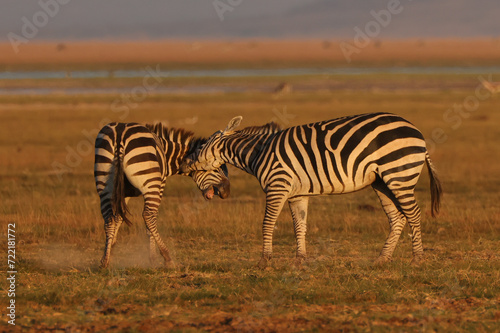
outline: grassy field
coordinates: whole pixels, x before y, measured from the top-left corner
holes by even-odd
[[[369,75],[352,77],[301,77],[287,78],[293,85],[307,87],[282,96],[251,90],[258,86],[273,87],[284,78],[252,79],[244,93],[159,95],[153,91],[136,103],[124,103],[121,94],[24,96],[0,95],[0,146],[1,238],[7,239],[7,223],[16,223],[17,285],[16,293],[17,325],[25,331],[221,331],[411,331],[490,332],[500,330],[500,210],[498,206],[500,181],[500,112],[500,95],[490,95],[467,112],[479,81],[476,76]],[[93,179],[93,139],[103,123],[112,120],[146,122],[163,121],[174,127],[183,127],[203,136],[223,128],[233,116],[243,115],[243,125],[256,125],[275,120],[284,127],[347,115],[374,111],[386,111],[401,114],[417,126],[432,143],[432,157],[444,186],[443,208],[437,218],[430,217],[430,197],[427,173],[423,174],[416,193],[423,211],[422,225],[426,262],[418,268],[410,265],[412,244],[405,228],[392,262],[383,266],[372,265],[388,234],[388,223],[374,192],[368,189],[349,195],[311,198],[307,241],[309,258],[301,267],[294,264],[295,247],[290,212],[283,210],[274,233],[274,258],[266,271],[255,268],[261,252],[261,227],[265,198],[255,178],[231,167],[231,198],[205,202],[190,178],[177,176],[169,179],[160,211],[159,230],[171,251],[177,266],[168,269],[148,261],[148,243],[141,217],[142,199],[131,200],[134,226],[121,228],[109,270],[97,269],[104,245],[103,225]],[[0,83],[3,88],[26,86],[104,86],[135,87],[141,83],[131,80],[64,80]],[[246,84],[240,79],[215,79],[205,84]],[[6,296],[2,302],[2,329],[7,332]],[[451,122],[447,111],[456,104],[463,107]],[[117,100],[128,107],[128,112],[115,112],[112,106]],[[170,79],[162,85],[175,84]]]

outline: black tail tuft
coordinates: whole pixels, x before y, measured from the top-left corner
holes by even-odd
[[[438,178],[437,173],[431,161],[428,153],[426,153],[426,162],[429,173],[430,182],[431,198],[431,213],[434,218],[439,211],[441,200],[442,192],[442,188],[441,183]]]
[[[125,202],[125,175],[123,169],[123,163],[121,154],[120,150],[120,143],[118,143],[115,154],[114,165],[114,180],[112,196],[112,206],[113,214],[122,218],[129,226],[132,224],[126,215],[129,213],[128,208]]]

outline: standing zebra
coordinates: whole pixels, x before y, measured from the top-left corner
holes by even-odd
[[[378,196],[390,223],[390,233],[376,262],[384,262],[390,260],[405,223],[409,223],[412,233],[413,262],[417,263],[424,259],[420,227],[421,213],[414,196],[414,189],[425,162],[430,175],[432,215],[439,210],[441,186],[427,151],[422,134],[410,123],[399,116],[386,113],[374,113],[351,116],[293,127],[282,130],[275,124],[268,124],[261,127],[250,127],[237,131],[233,130],[241,123],[242,116],[233,118],[225,130],[214,133],[200,151],[196,160],[185,159],[182,170],[213,170],[227,162],[257,177],[266,195],[266,206],[263,224],[263,254],[258,266],[265,267],[272,254],[272,236],[276,220],[284,204],[288,201],[293,220],[297,244],[297,257],[302,260],[306,255],[305,241],[308,199],[311,195],[350,193],[371,185]]]
[[[180,165],[183,158],[199,149],[206,139],[192,137],[193,133],[180,129],[166,129],[161,123],[145,126],[135,123],[110,123],[102,128],[97,137],[95,145],[95,159],[94,174],[97,191],[100,197],[101,212],[105,222],[106,243],[101,265],[104,269],[109,265],[111,248],[115,244],[117,233],[123,221],[129,224],[127,204],[128,199],[142,194],[144,198],[144,205],[143,216],[150,240],[150,260],[154,259],[156,243],[166,263],[171,261],[169,253],[158,232],[156,223],[158,211],[167,177],[177,174],[189,175],[180,171]],[[230,189],[226,166],[222,165],[211,172],[197,171],[188,173],[194,180],[206,199],[210,199],[216,194],[225,199],[229,194]]]

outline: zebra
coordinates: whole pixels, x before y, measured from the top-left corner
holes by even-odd
[[[131,197],[144,196],[144,203],[143,218],[145,222],[150,241],[150,261],[154,260],[156,243],[166,264],[171,262],[169,251],[162,240],[157,230],[157,215],[167,177],[177,174],[190,175],[194,180],[206,199],[211,199],[215,194],[224,199],[229,195],[230,187],[226,165],[211,171],[198,171],[183,173],[179,168],[183,158],[199,149],[206,139],[202,138],[194,138],[193,133],[183,129],[165,128],[162,123],[142,125],[137,123],[115,123],[106,124],[98,133],[95,144],[95,156],[94,175],[97,192],[100,198],[101,213],[104,220],[106,239],[104,254],[101,260],[101,267],[105,268],[109,265],[112,246],[116,243],[118,231],[124,220],[129,226],[127,202]]]
[[[430,175],[431,211],[433,218],[439,210],[442,188],[435,168],[432,163],[422,134],[416,127],[400,116],[388,113],[371,113],[345,117],[282,129],[273,123],[258,127],[250,127],[235,131],[242,119],[241,115],[232,119],[226,129],[213,134],[198,153],[196,159],[185,159],[181,167],[186,172],[192,170],[213,170],[225,163],[231,164],[255,176],[266,195],[266,206],[263,224],[263,248],[259,266],[263,269],[271,258],[272,250],[272,238],[275,222],[287,200],[292,215],[297,246],[296,254],[300,262],[307,256],[305,242],[308,200],[310,196],[328,194],[340,194],[354,192],[371,185],[378,197],[389,220],[390,232],[376,263],[380,264],[390,260],[407,220],[411,229],[413,259],[411,263],[418,264],[424,259],[420,225],[421,213],[414,196],[414,190],[425,162]]]

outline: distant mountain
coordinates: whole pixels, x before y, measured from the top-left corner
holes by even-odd
[[[210,0],[206,1],[186,0],[165,1],[161,0],[73,0],[64,5],[59,4],[59,0],[32,2],[8,0],[0,12],[0,39],[6,40],[9,33],[14,33],[22,37],[28,23],[34,24],[37,31],[30,39],[99,39],[220,38],[255,38],[259,37],[280,38],[353,38],[355,26],[362,30],[375,19],[371,12],[387,11],[389,6],[393,6],[393,12],[387,26],[380,25],[377,38],[434,37],[498,37],[500,33],[500,8],[498,0],[444,0],[440,1],[424,0],[376,0],[368,2],[337,0]],[[52,7],[41,8],[40,3],[51,3]]]

